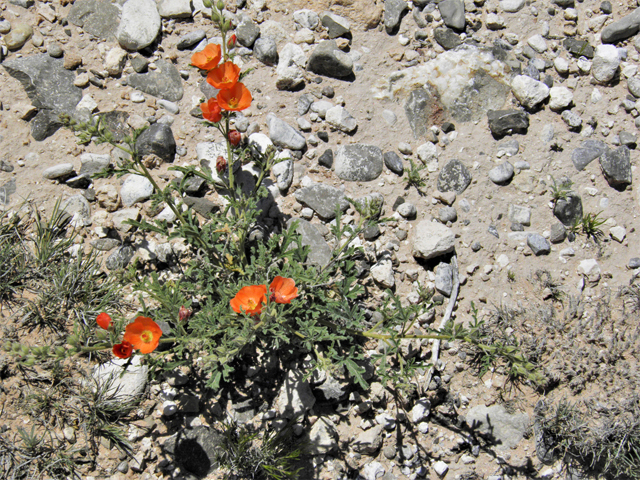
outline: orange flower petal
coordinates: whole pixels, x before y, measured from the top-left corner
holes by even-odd
[[[219,105],[222,109],[230,111],[238,111],[246,109],[251,105],[252,97],[250,91],[241,83],[236,83],[233,87],[221,90],[216,97]]]
[[[140,316],[135,319],[134,322],[126,326],[125,333],[122,340],[131,343],[134,348],[144,354],[152,352],[157,348],[162,332],[161,328],[150,318]]]
[[[216,88],[221,89],[227,89],[233,87],[238,82],[240,73],[240,68],[232,62],[228,61],[207,72],[207,82]]]
[[[207,102],[201,103],[200,106],[202,112],[203,118],[214,123],[218,122],[222,119],[221,110],[216,98],[210,98]]]
[[[241,288],[234,298],[230,300],[230,304],[233,310],[237,313],[241,313],[243,312],[249,315],[256,315],[261,313],[263,306],[266,302],[266,294],[267,290],[266,285],[254,285]]]
[[[270,285],[269,290],[271,294],[269,298],[277,303],[290,303],[292,299],[296,298],[298,295],[298,289],[295,285],[295,281],[291,278],[287,278],[279,276],[276,276]]]
[[[115,356],[124,359],[128,358],[132,355],[133,348],[132,344],[124,340],[121,344],[115,344],[112,351]]]
[[[110,316],[106,313],[102,312],[97,316],[96,321],[99,327],[103,328],[103,329],[107,330],[111,324],[112,320]]]
[[[214,44],[208,44],[201,52],[197,52],[193,54],[191,64],[194,66],[203,70],[211,70],[217,66],[221,58],[221,49],[220,45]]]

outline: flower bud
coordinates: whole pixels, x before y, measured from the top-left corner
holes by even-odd
[[[221,156],[218,156],[216,162],[216,169],[219,174],[221,174],[225,171],[226,171],[227,166],[227,162],[225,158]]]
[[[65,356],[66,355],[66,351],[64,348],[64,347],[59,346],[55,348],[55,354],[56,356],[61,358]]]
[[[211,8],[212,4],[210,0],[202,0],[203,5],[207,8]]]
[[[30,356],[21,362],[23,366],[31,367],[32,366],[35,364],[35,358],[32,356]]]
[[[212,22],[217,23],[221,22],[220,21],[220,15],[216,12],[218,11],[213,10],[211,16]]]
[[[69,345],[76,346],[79,341],[79,340],[78,336],[74,334],[75,335],[71,335],[67,338],[67,342]]]
[[[229,49],[231,49],[235,47],[237,39],[236,34],[232,34],[227,43],[228,50]]]
[[[181,306],[179,310],[179,320],[180,322],[184,322],[188,320],[192,314],[192,311],[183,306]]]
[[[231,145],[235,147],[236,146],[241,142],[242,138],[242,137],[241,133],[236,130],[230,130],[228,134],[228,139]]]
[[[218,10],[222,11],[225,7],[224,1],[222,0],[218,0],[216,6]]]

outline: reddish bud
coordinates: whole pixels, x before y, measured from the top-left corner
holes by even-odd
[[[236,44],[237,38],[235,34],[232,34],[228,41],[227,46],[230,49],[234,48]]]
[[[181,306],[179,310],[179,320],[180,322],[184,322],[188,320],[192,314],[192,311],[183,306]]]
[[[231,130],[228,134],[228,138],[230,143],[235,147],[236,146],[241,142],[242,138],[242,137],[241,133],[236,130]]]
[[[216,169],[219,174],[223,173],[226,170],[227,166],[227,162],[225,158],[219,155],[216,161]]]

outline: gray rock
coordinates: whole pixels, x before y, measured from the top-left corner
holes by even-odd
[[[433,112],[437,109],[438,101],[425,89],[419,88],[411,91],[404,106],[404,110],[415,139],[418,139],[426,135],[429,131],[430,123],[429,118]]]
[[[636,34],[640,29],[640,8],[636,8],[632,13],[627,15],[621,19],[605,27],[601,33],[601,41],[604,43],[614,43],[628,38]]]
[[[115,400],[122,401],[136,401],[140,399],[144,393],[148,379],[148,366],[141,364],[142,355],[135,355],[128,359],[111,359],[109,362],[96,366],[91,374],[98,384],[106,388],[108,395]]]
[[[33,34],[33,30],[31,26],[25,23],[17,23],[8,34],[4,35],[3,39],[7,48],[10,50],[18,50],[31,38]]]
[[[304,375],[301,371],[290,370],[287,375],[274,402],[274,407],[280,416],[290,419],[295,418],[304,414],[314,406],[316,400],[312,392],[308,382],[304,380]]]
[[[380,448],[383,442],[383,428],[381,425],[377,425],[359,434],[352,443],[352,448],[355,452],[368,455],[374,455]]]
[[[407,2],[403,0],[386,0],[384,3],[384,14],[383,18],[385,29],[388,34],[393,34],[398,28],[402,18],[408,8]]]
[[[191,429],[182,429],[177,433],[167,439],[162,445],[162,449],[186,472],[191,473],[190,477],[203,478],[218,469],[218,465],[217,461],[218,455],[224,444],[224,439],[223,435],[214,430],[206,426],[197,426]]]
[[[307,452],[311,455],[324,455],[330,453],[338,448],[339,434],[334,424],[329,418],[321,417],[313,425],[309,433],[309,445]]]
[[[453,222],[457,221],[457,212],[455,207],[449,206],[445,206],[440,208],[438,212],[438,217],[440,221],[444,223]]]
[[[306,261],[310,264],[322,267],[326,266],[332,258],[332,250],[313,224],[303,219],[292,219],[287,223],[289,229],[294,222],[299,222],[296,231],[301,237],[301,242],[303,246],[310,246],[310,251]]]
[[[306,140],[304,136],[284,121],[277,118],[274,114],[270,113],[266,118],[269,129],[269,137],[274,144],[274,145],[295,150],[303,150],[306,146]]]
[[[64,52],[60,44],[56,42],[52,43],[49,43],[47,47],[47,52],[51,57],[56,58],[61,58],[64,54]]]
[[[128,207],[138,202],[142,202],[148,199],[153,193],[153,185],[146,177],[139,175],[129,175],[123,182],[120,192],[120,196],[124,205]]]
[[[552,0],[552,3],[562,8],[573,8],[575,5],[575,0]]]
[[[321,41],[310,56],[307,65],[307,69],[312,72],[321,75],[336,78],[343,78],[353,75],[353,62],[350,56],[338,48],[335,40]]]
[[[292,43],[287,43],[282,49],[280,53],[276,73],[277,77],[276,82],[276,88],[280,90],[294,90],[304,85],[305,78],[304,71],[307,59],[305,54],[300,46]]]
[[[612,45],[598,45],[595,50],[591,71],[594,79],[599,83],[604,84],[610,82],[615,76],[618,70],[620,63],[620,59],[617,48]]]
[[[328,29],[328,37],[332,39],[346,35],[351,34],[350,27],[350,22],[345,18],[327,11],[326,13],[322,14],[320,18],[322,25]]]
[[[319,157],[318,162],[319,164],[327,168],[332,168],[333,162],[334,157],[332,149],[328,149],[323,152],[323,154]]]
[[[515,448],[522,439],[529,427],[529,417],[524,413],[516,413],[512,414],[508,413],[502,405],[496,405],[489,407],[481,406],[477,406],[469,410],[465,418],[467,424],[478,431],[489,441],[493,444],[501,445],[506,448]]]
[[[565,226],[561,223],[556,223],[551,226],[549,240],[552,244],[556,244],[561,243],[565,240],[567,236],[567,232]]]
[[[186,196],[182,198],[186,205],[194,210],[199,214],[206,218],[209,218],[209,215],[218,208],[220,207],[209,199],[190,196]]]
[[[123,48],[134,51],[140,50],[150,45],[156,38],[160,32],[161,26],[161,18],[158,12],[157,6],[155,0],[127,0],[124,4],[122,8],[121,20],[116,35],[118,41]]]
[[[349,203],[346,199],[343,191],[325,184],[314,184],[298,190],[294,194],[297,201],[306,206],[312,209],[324,220],[330,220],[335,218],[336,208],[340,208],[343,212],[348,208]]]
[[[454,191],[459,195],[466,189],[471,182],[472,178],[468,170],[460,160],[452,159],[442,168],[439,174],[437,184],[439,192],[447,192]]]
[[[300,116],[304,115],[308,112],[310,108],[313,103],[313,97],[308,94],[304,94],[299,97],[297,104],[297,112]]]
[[[553,212],[556,217],[566,226],[571,226],[576,222],[582,220],[583,212],[582,202],[580,196],[573,192],[567,194],[566,198],[557,200]]]
[[[90,224],[91,210],[90,204],[83,195],[74,195],[61,205],[61,209],[72,217],[71,223],[76,226],[85,226]]]
[[[594,57],[594,48],[587,41],[574,38],[567,38],[563,41],[563,45],[567,51],[576,57],[580,57],[584,56],[590,59]]]
[[[159,0],[157,4],[158,13],[163,18],[187,18],[191,17],[192,11],[191,4],[191,0]]]
[[[72,24],[80,27],[87,33],[102,40],[107,40],[115,37],[118,26],[120,22],[120,9],[113,3],[109,0],[77,0],[72,5],[67,16],[67,20]]]
[[[600,166],[605,177],[610,186],[617,188],[623,188],[632,183],[632,175],[630,159],[630,151],[628,147],[623,145],[614,150],[609,150],[600,157]]]
[[[319,22],[319,17],[317,13],[312,10],[307,9],[304,9],[293,12],[293,17],[294,21],[301,26],[308,29],[313,30],[318,26]]]
[[[327,403],[335,403],[344,400],[348,394],[350,389],[350,382],[345,380],[340,381],[329,373],[323,371],[320,375],[325,377],[318,386],[317,384],[313,389],[314,394],[317,400]]]
[[[379,177],[382,172],[384,162],[382,152],[377,146],[361,144],[353,144],[351,145],[344,145],[339,147],[335,156],[334,169],[337,176],[343,180],[367,182],[374,180]]]
[[[480,120],[489,110],[500,109],[504,104],[510,92],[509,86],[495,79],[483,69],[479,69],[473,73],[472,81],[467,82],[458,97],[448,106],[448,108],[455,121],[467,122]]]
[[[508,209],[508,217],[511,222],[527,226],[531,225],[530,224],[531,214],[531,210],[529,207],[525,207],[513,204],[509,204]]]
[[[54,133],[61,126],[59,115],[63,113],[70,116],[74,115],[75,109],[82,96],[82,90],[74,86],[75,74],[63,68],[63,60],[53,58],[46,54],[41,54],[4,61],[2,65],[10,75],[20,81],[33,104],[39,110],[31,122],[31,131],[34,138],[39,141],[43,140]]]
[[[579,129],[582,125],[582,118],[576,113],[570,110],[564,110],[561,115],[562,120],[565,122],[570,129]]]
[[[414,257],[421,258],[427,260],[452,252],[455,247],[455,235],[451,229],[440,223],[423,220],[415,227],[412,249],[412,253]]]
[[[462,44],[462,38],[451,29],[446,27],[439,27],[434,29],[434,38],[439,45],[446,50],[451,50],[457,47]]]
[[[12,179],[0,186],[0,204],[4,205],[8,205],[10,202],[10,196],[16,192],[16,182],[14,177]]]
[[[273,166],[271,170],[276,178],[276,184],[281,192],[286,192],[292,184],[294,173],[294,167],[293,162],[290,158],[285,160],[281,161]]]
[[[115,251],[108,256],[105,262],[106,268],[110,270],[116,270],[124,268],[128,265],[135,252],[133,248],[127,245],[121,246]]]
[[[505,162],[490,170],[488,173],[489,178],[496,184],[501,185],[507,184],[513,177],[514,173],[514,169],[513,165],[509,162]]]
[[[435,289],[440,293],[446,297],[450,297],[453,287],[453,270],[450,264],[441,262],[437,267],[436,271],[435,284]]]
[[[548,255],[551,250],[550,242],[541,235],[536,233],[532,233],[527,236],[527,244],[531,249],[536,256],[543,255]]]
[[[384,163],[388,169],[399,176],[403,176],[404,168],[401,158],[394,152],[385,152],[383,156]]]
[[[136,73],[144,73],[148,70],[149,61],[143,56],[139,54],[135,54],[130,58],[130,62],[132,67]]]
[[[101,251],[108,251],[112,250],[120,245],[122,243],[118,240],[113,238],[100,238],[92,241],[91,244],[94,249]]]
[[[46,179],[54,179],[67,178],[74,173],[74,167],[72,163],[65,163],[59,164],[48,168],[43,171],[43,177]]]
[[[635,269],[640,268],[640,258],[636,257],[630,259],[628,265],[626,266],[630,269]]]
[[[266,65],[276,65],[278,62],[277,42],[271,37],[261,37],[254,41],[253,50],[253,54],[258,60]]]
[[[515,139],[510,139],[505,141],[498,144],[498,156],[505,155],[509,156],[513,156],[517,154],[519,150],[519,142]]]
[[[410,219],[414,219],[417,214],[417,210],[414,204],[409,202],[405,202],[397,207],[396,211],[404,218]]]
[[[502,136],[514,133],[526,133],[529,126],[529,117],[527,113],[519,110],[491,110],[487,112],[489,126],[492,133],[497,136]]]
[[[118,231],[125,233],[132,231],[134,227],[126,222],[133,220],[133,221],[137,221],[140,216],[140,212],[138,208],[125,208],[117,211],[112,214],[112,218],[114,226]]]
[[[578,171],[583,170],[589,163],[598,158],[607,151],[609,150],[606,144],[602,141],[589,139],[583,141],[580,146],[573,151],[571,156],[573,164]]]
[[[464,3],[460,0],[444,0],[438,3],[438,8],[446,26],[460,31],[464,30],[466,24]]]
[[[87,189],[91,184],[91,179],[90,175],[86,174],[81,174],[68,179],[65,182],[66,185],[72,188],[81,189]]]
[[[152,125],[139,136],[136,142],[136,148],[140,156],[152,154],[156,155],[166,162],[173,162],[176,151],[176,143],[170,126],[162,123],[157,123]]]
[[[158,69],[147,73],[138,73],[132,74],[127,77],[127,82],[130,86],[147,94],[173,102],[177,102],[182,99],[183,93],[182,79],[176,67],[171,62],[160,59],[155,62]]]
[[[634,76],[633,77],[629,77],[627,80],[627,87],[629,91],[634,97],[639,98],[640,98],[640,77]]]
[[[34,4],[34,0],[9,0],[9,3],[19,6],[26,9],[32,7]]]
[[[358,128],[357,120],[343,107],[338,105],[330,108],[326,111],[325,120],[328,124],[337,129],[346,133],[353,133]]]
[[[206,33],[204,30],[198,29],[181,36],[177,44],[177,50],[185,50],[190,48],[199,43],[206,38]]]
[[[236,28],[235,33],[237,37],[237,42],[241,45],[248,48],[252,48],[255,42],[260,35],[260,29],[250,18],[245,16],[238,26]]]
[[[637,135],[635,134],[624,131],[619,132],[619,137],[621,145],[627,146],[627,147],[632,149],[636,147],[637,141]]]

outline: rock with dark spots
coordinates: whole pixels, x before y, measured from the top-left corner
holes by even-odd
[[[465,8],[462,0],[444,0],[438,3],[438,8],[446,26],[454,29],[460,31],[464,30],[466,21],[465,20]]]
[[[284,121],[278,118],[272,113],[268,114],[266,119],[269,130],[269,139],[277,146],[294,150],[303,150],[306,146],[306,140],[303,135]]]
[[[314,225],[303,219],[297,219],[291,218],[287,224],[288,228],[291,228],[294,222],[297,222],[297,227],[296,231],[301,237],[301,242],[303,246],[309,246],[310,248],[309,254],[306,261],[310,264],[322,267],[326,266],[331,259],[332,254],[332,250]]]
[[[240,24],[236,28],[235,33],[237,37],[237,42],[241,45],[248,48],[252,48],[255,42],[260,34],[260,28],[248,17],[244,17]]]
[[[98,114],[96,117],[100,118],[101,124],[105,126],[113,135],[116,142],[122,142],[125,137],[129,136],[134,132],[128,124],[129,113],[122,111],[115,110]]]
[[[54,133],[61,126],[59,115],[63,113],[73,117],[76,106],[82,97],[82,90],[74,85],[75,74],[63,68],[63,60],[54,58],[45,53],[8,60],[2,63],[6,71],[13,77],[20,81],[33,104],[39,111],[31,122],[31,131],[34,138],[39,141],[43,140]]]
[[[344,78],[353,75],[353,62],[350,56],[346,53],[339,49],[335,40],[321,41],[310,56],[307,65],[307,70],[320,75],[336,78]]]
[[[277,43],[272,37],[267,36],[258,38],[253,44],[253,55],[261,62],[266,65],[276,65],[278,61]]]
[[[200,29],[188,33],[180,37],[180,38],[176,46],[178,50],[185,50],[190,48],[199,43],[206,38],[206,32]]]
[[[442,262],[438,264],[436,271],[435,284],[435,289],[440,293],[446,297],[450,297],[453,289],[453,270],[451,266],[447,263]]]
[[[529,126],[529,117],[526,112],[519,110],[491,110],[487,112],[489,127],[492,133],[497,136],[503,136],[508,134],[517,133],[525,134]]]
[[[430,126],[430,116],[438,109],[438,100],[425,89],[419,88],[411,91],[404,106],[404,110],[415,139],[418,139],[426,135]]]
[[[67,16],[68,22],[81,28],[87,33],[102,40],[107,40],[111,38],[115,38],[116,32],[119,24],[120,10],[116,5],[109,0],[77,0],[72,5]]]
[[[176,143],[170,126],[162,123],[155,123],[141,134],[136,141],[136,147],[139,155],[143,156],[151,154],[156,155],[166,162],[173,162],[176,151]]]
[[[183,93],[182,79],[177,69],[172,63],[158,58],[155,63],[158,69],[147,73],[137,73],[129,75],[127,78],[128,85],[147,94],[173,102],[177,102],[182,99]]]
[[[387,168],[397,175],[402,176],[404,171],[404,167],[401,158],[394,152],[387,152],[383,155],[385,166],[386,164]]]
[[[333,159],[334,157],[332,149],[328,149],[323,152],[323,154],[319,157],[318,162],[319,164],[327,168],[332,168],[333,164]]]
[[[514,173],[514,169],[513,165],[509,162],[505,162],[490,170],[488,173],[489,178],[495,183],[499,185],[504,185],[508,183],[513,177]]]
[[[455,120],[461,122],[467,122],[480,120],[489,110],[493,110],[501,108],[504,104],[510,92],[509,86],[496,80],[483,69],[478,69],[474,74],[472,81],[468,82],[457,97],[449,106],[449,111]]]
[[[383,18],[385,29],[388,34],[393,34],[398,29],[403,15],[404,15],[408,8],[407,2],[403,0],[386,0],[384,3],[384,14]]]
[[[440,192],[445,192],[454,191],[459,195],[467,188],[470,183],[472,178],[470,173],[461,161],[456,159],[451,159],[442,169],[438,177],[437,185]]]
[[[565,198],[557,200],[553,211],[554,215],[566,226],[570,226],[582,219],[583,213],[582,201],[579,195],[573,192],[569,192]]]
[[[208,218],[211,213],[219,207],[209,199],[203,198],[190,196],[186,196],[182,199],[186,205],[191,208],[204,217]]]
[[[455,48],[462,44],[462,38],[451,29],[446,27],[439,27],[434,30],[434,38],[439,45],[446,50],[450,50]]]
[[[549,241],[539,234],[534,233],[527,236],[527,244],[531,249],[534,255],[538,256],[543,255],[547,255],[550,253],[551,249]]]
[[[595,52],[594,47],[590,45],[587,41],[569,37],[563,41],[563,45],[567,51],[577,58],[583,56],[589,58],[593,58]]]
[[[339,147],[335,156],[334,169],[339,178],[349,181],[359,181],[366,182],[374,180],[379,177],[382,171],[384,161],[382,152],[377,146],[361,144],[354,144],[350,145],[344,145]]]
[[[163,451],[169,455],[171,459],[175,462],[183,469],[198,478],[202,478],[215,471],[218,467],[217,460],[218,454],[223,447],[224,439],[220,433],[206,426],[197,426],[191,429],[182,429],[177,433],[167,439],[162,445]]]
[[[294,194],[297,201],[313,210],[324,220],[331,220],[335,217],[337,207],[344,212],[348,208],[349,204],[343,191],[325,184],[314,184],[298,190]]]
[[[118,240],[113,238],[99,238],[91,241],[91,246],[97,250],[104,251],[108,251],[112,250],[120,245],[122,243]]]
[[[327,12],[319,16],[323,26],[327,28],[328,32],[327,33],[329,38],[331,39],[351,34],[350,27],[350,22],[345,18],[330,12]]]
[[[640,8],[636,8],[633,12],[619,20],[606,26],[601,33],[601,41],[606,44],[615,43],[628,38],[636,34],[640,29]]]
[[[580,146],[573,151],[571,156],[573,164],[578,171],[583,170],[586,166],[609,150],[607,146],[603,141],[588,139],[581,142]]]
[[[105,266],[110,270],[117,270],[126,267],[133,256],[135,252],[131,246],[127,245],[123,245],[107,257],[105,262]]]
[[[492,444],[499,445],[506,448],[515,448],[520,442],[529,428],[529,417],[524,413],[508,413],[504,406],[500,405],[496,405],[489,407],[481,405],[469,410],[465,416],[466,424],[476,430]]]
[[[628,147],[623,145],[614,150],[609,150],[600,157],[600,165],[603,173],[609,185],[615,188],[622,188],[632,183],[632,175],[630,159],[630,151]]]

